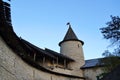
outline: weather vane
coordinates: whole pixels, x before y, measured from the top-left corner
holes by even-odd
[[[68,25],[68,27],[71,27],[71,25],[69,21],[66,25]]]

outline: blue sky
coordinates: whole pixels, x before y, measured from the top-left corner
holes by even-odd
[[[99,29],[102,27],[105,27],[106,25],[105,23],[111,20],[110,17],[110,15],[116,16],[120,16],[120,8],[119,3],[120,5],[120,0],[12,0],[11,4],[12,6],[12,21],[14,29],[18,36],[20,36],[30,42],[42,48],[46,48],[46,47],[56,51],[59,52],[60,48],[58,45],[58,44],[64,37],[66,33],[68,28],[66,25],[67,22],[70,22],[73,29],[79,39],[84,41],[84,43],[85,43],[83,47],[85,58],[86,59],[90,59],[102,57],[102,52],[103,54],[104,50],[109,49],[107,46],[109,45],[109,41],[105,40],[102,35]]]

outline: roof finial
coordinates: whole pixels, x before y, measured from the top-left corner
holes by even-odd
[[[66,25],[69,25],[67,26],[71,27],[71,25],[69,21]]]

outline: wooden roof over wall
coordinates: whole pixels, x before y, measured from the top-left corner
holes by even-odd
[[[16,54],[22,58],[20,59],[22,59],[27,63],[32,66],[38,69],[52,74],[59,75],[72,78],[76,78],[85,79],[84,77],[81,77],[73,75],[69,75],[55,72],[49,70],[38,64],[26,54],[34,52],[30,49],[32,49],[32,47],[37,50],[49,56],[52,58],[55,56],[50,54],[49,54],[46,52],[44,53],[44,50],[42,50],[39,48],[31,44],[30,43],[30,47],[25,47],[27,46],[23,43],[23,39],[22,41],[21,38],[18,37],[14,31],[13,28],[12,24],[10,24],[6,21],[5,16],[6,16],[4,12],[4,7],[3,2],[4,1],[0,0],[0,36],[5,42],[15,53]],[[70,58],[63,56],[62,57],[67,59],[70,60]]]

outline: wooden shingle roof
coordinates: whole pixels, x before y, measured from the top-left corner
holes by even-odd
[[[72,59],[67,56],[54,51],[47,48],[45,48],[45,52],[46,51],[55,56],[61,59],[64,59],[70,61],[76,61]]]
[[[77,36],[76,35],[72,29],[70,25],[69,28],[63,40],[74,40],[72,39],[77,40],[78,40]]]
[[[71,27],[71,25],[70,25],[68,30],[63,40],[63,42],[62,40],[59,44],[60,47],[61,43],[62,43],[66,41],[80,41],[82,44],[83,46],[84,42],[80,40],[79,40]]]
[[[51,57],[51,58],[56,59],[58,57],[60,59],[65,59],[69,61],[74,61],[74,60],[62,54],[56,52],[47,48],[45,48],[45,50],[40,48],[29,42],[23,39],[20,40],[27,46],[25,47],[27,47],[31,49],[37,50],[39,56],[39,54],[40,54]]]

